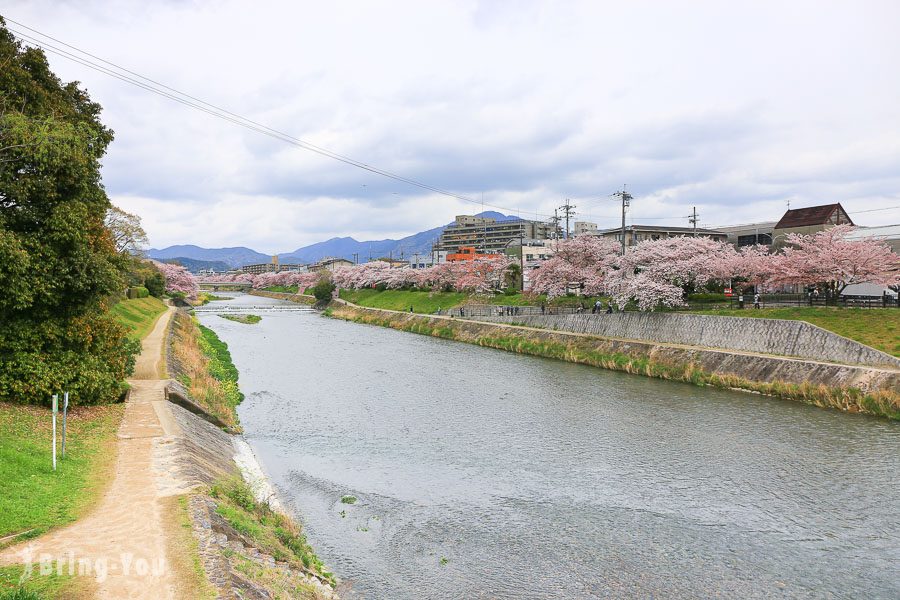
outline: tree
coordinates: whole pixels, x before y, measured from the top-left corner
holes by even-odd
[[[106,214],[105,224],[111,233],[116,251],[121,254],[142,255],[148,243],[148,238],[141,225],[141,220],[139,216],[128,213],[112,204]]]
[[[732,246],[706,237],[684,237],[680,236],[641,242],[617,261],[618,268],[607,279],[605,287],[620,308],[624,308],[629,301],[634,301],[641,310],[652,310],[658,306],[674,306],[683,305],[686,291],[701,288],[713,281],[721,281],[729,278],[735,263],[734,257],[736,253]]]
[[[313,296],[318,300],[316,301],[323,303],[331,301],[336,287],[330,276],[322,274],[318,281],[312,289]]]
[[[846,236],[856,228],[849,225],[840,225],[811,235],[791,234],[786,237],[787,247],[775,260],[772,274],[769,279],[771,284],[789,284],[817,285],[824,288],[827,297],[837,298],[849,284],[872,283],[888,286],[900,285],[900,257],[893,253],[887,244],[874,238],[850,239]]]
[[[114,321],[107,309],[124,287],[125,263],[103,221],[111,206],[100,181],[100,161],[114,134],[99,121],[100,106],[74,83],[64,85],[50,70],[43,52],[19,45],[0,20],[0,228],[0,399],[18,402],[49,403],[51,394],[68,390],[76,404],[114,400],[120,394],[120,384],[133,367],[134,357],[140,345],[127,339],[125,328]]]
[[[199,286],[195,277],[184,267],[178,264],[151,261],[165,279],[165,291],[173,296],[191,299],[196,298],[199,292]]]
[[[618,242],[604,237],[584,235],[558,242],[553,257],[543,262],[532,278],[531,292],[545,294],[551,298],[566,294],[569,284],[576,284],[588,295],[597,295],[604,291],[606,281],[615,267],[620,246]]]

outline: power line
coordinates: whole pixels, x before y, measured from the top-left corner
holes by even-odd
[[[23,32],[11,28],[7,28],[14,34],[47,52],[60,56],[81,65],[124,82],[247,129],[378,175],[398,181],[442,195],[474,204],[478,204],[512,213],[517,212],[513,209],[490,204],[385,170],[305,141],[171,87],[90,53],[12,19],[4,18],[8,21],[73,50],[84,56],[80,56]],[[90,57],[110,66],[106,67],[89,59]]]

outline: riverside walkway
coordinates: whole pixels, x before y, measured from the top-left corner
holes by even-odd
[[[170,307],[158,320],[152,332],[144,339],[130,384],[131,392],[118,433],[117,454],[114,477],[99,505],[86,517],[69,526],[0,552],[0,564],[20,564],[33,561],[33,577],[40,577],[38,561],[44,555],[53,557],[54,571],[59,560],[64,573],[89,573],[96,581],[98,598],[121,599],[152,599],[189,597],[191,593],[183,588],[168,556],[173,530],[178,524],[165,516],[164,498],[187,491],[180,482],[172,478],[166,451],[161,448],[180,433],[164,395],[166,382],[162,359],[167,327],[175,310]]]

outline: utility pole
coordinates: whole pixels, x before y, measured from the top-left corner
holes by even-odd
[[[688,220],[692,224],[693,228],[693,237],[697,237],[697,224],[699,219],[697,214],[696,207],[693,207],[692,215],[689,215]]]
[[[628,193],[626,188],[627,184],[623,184],[623,190],[613,194],[613,196],[620,196],[622,203],[622,211],[621,234],[622,255],[624,255],[626,251],[626,227],[625,220],[627,208],[630,206],[630,201],[634,198]]]
[[[359,255],[358,251],[354,253],[352,253],[353,258],[354,256],[354,263],[358,265],[359,263],[359,259],[358,261]]]
[[[565,222],[566,222],[565,238],[568,239],[570,230],[569,229],[570,217],[574,217],[574,210],[575,206],[570,204],[570,200],[567,198],[563,206],[559,207],[564,213]]]
[[[554,209],[554,216],[550,218],[551,226],[552,226],[551,239],[557,240],[560,227],[560,218],[558,215],[558,209]]]

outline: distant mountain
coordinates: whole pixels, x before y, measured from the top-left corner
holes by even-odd
[[[351,237],[338,237],[299,248],[293,251],[279,254],[279,262],[286,264],[300,263],[305,264],[313,263],[327,257],[337,257],[354,260],[354,254],[358,255],[359,262],[367,262],[370,257],[375,258],[391,256],[395,258],[406,258],[416,255],[430,255],[432,245],[450,223],[396,240],[390,239],[367,241],[358,241]],[[214,262],[219,261],[225,263],[230,269],[249,264],[268,263],[272,257],[244,247],[209,249],[191,245],[177,245],[161,249],[152,249],[148,251],[148,256],[157,260],[172,259]],[[495,211],[485,211],[476,215],[503,221],[517,220],[518,217],[505,215]],[[183,262],[185,267],[192,268]]]
[[[271,256],[257,252],[245,247],[239,247],[208,249],[192,245],[177,245],[161,249],[151,249],[147,252],[149,257],[157,260],[164,259],[185,258],[208,261],[220,261],[225,263],[231,268],[236,268],[248,264],[257,264],[271,261]]]
[[[396,240],[390,239],[371,241],[358,241],[351,237],[334,238],[297,249],[291,252],[278,255],[281,263],[312,263],[327,257],[339,257],[354,261],[354,253],[357,253],[359,262],[366,262],[370,257],[375,258],[391,256],[395,258],[406,258],[416,255],[430,255],[432,244],[439,238],[445,227],[453,223],[437,227]],[[517,220],[519,218],[492,211],[486,211],[476,215],[495,219],[499,221]]]
[[[160,259],[161,262],[172,263],[176,263],[181,265],[188,269],[191,273],[197,273],[201,270],[212,270],[218,272],[228,271],[231,267],[223,261],[213,261],[201,260],[184,257],[177,257],[170,259]]]

